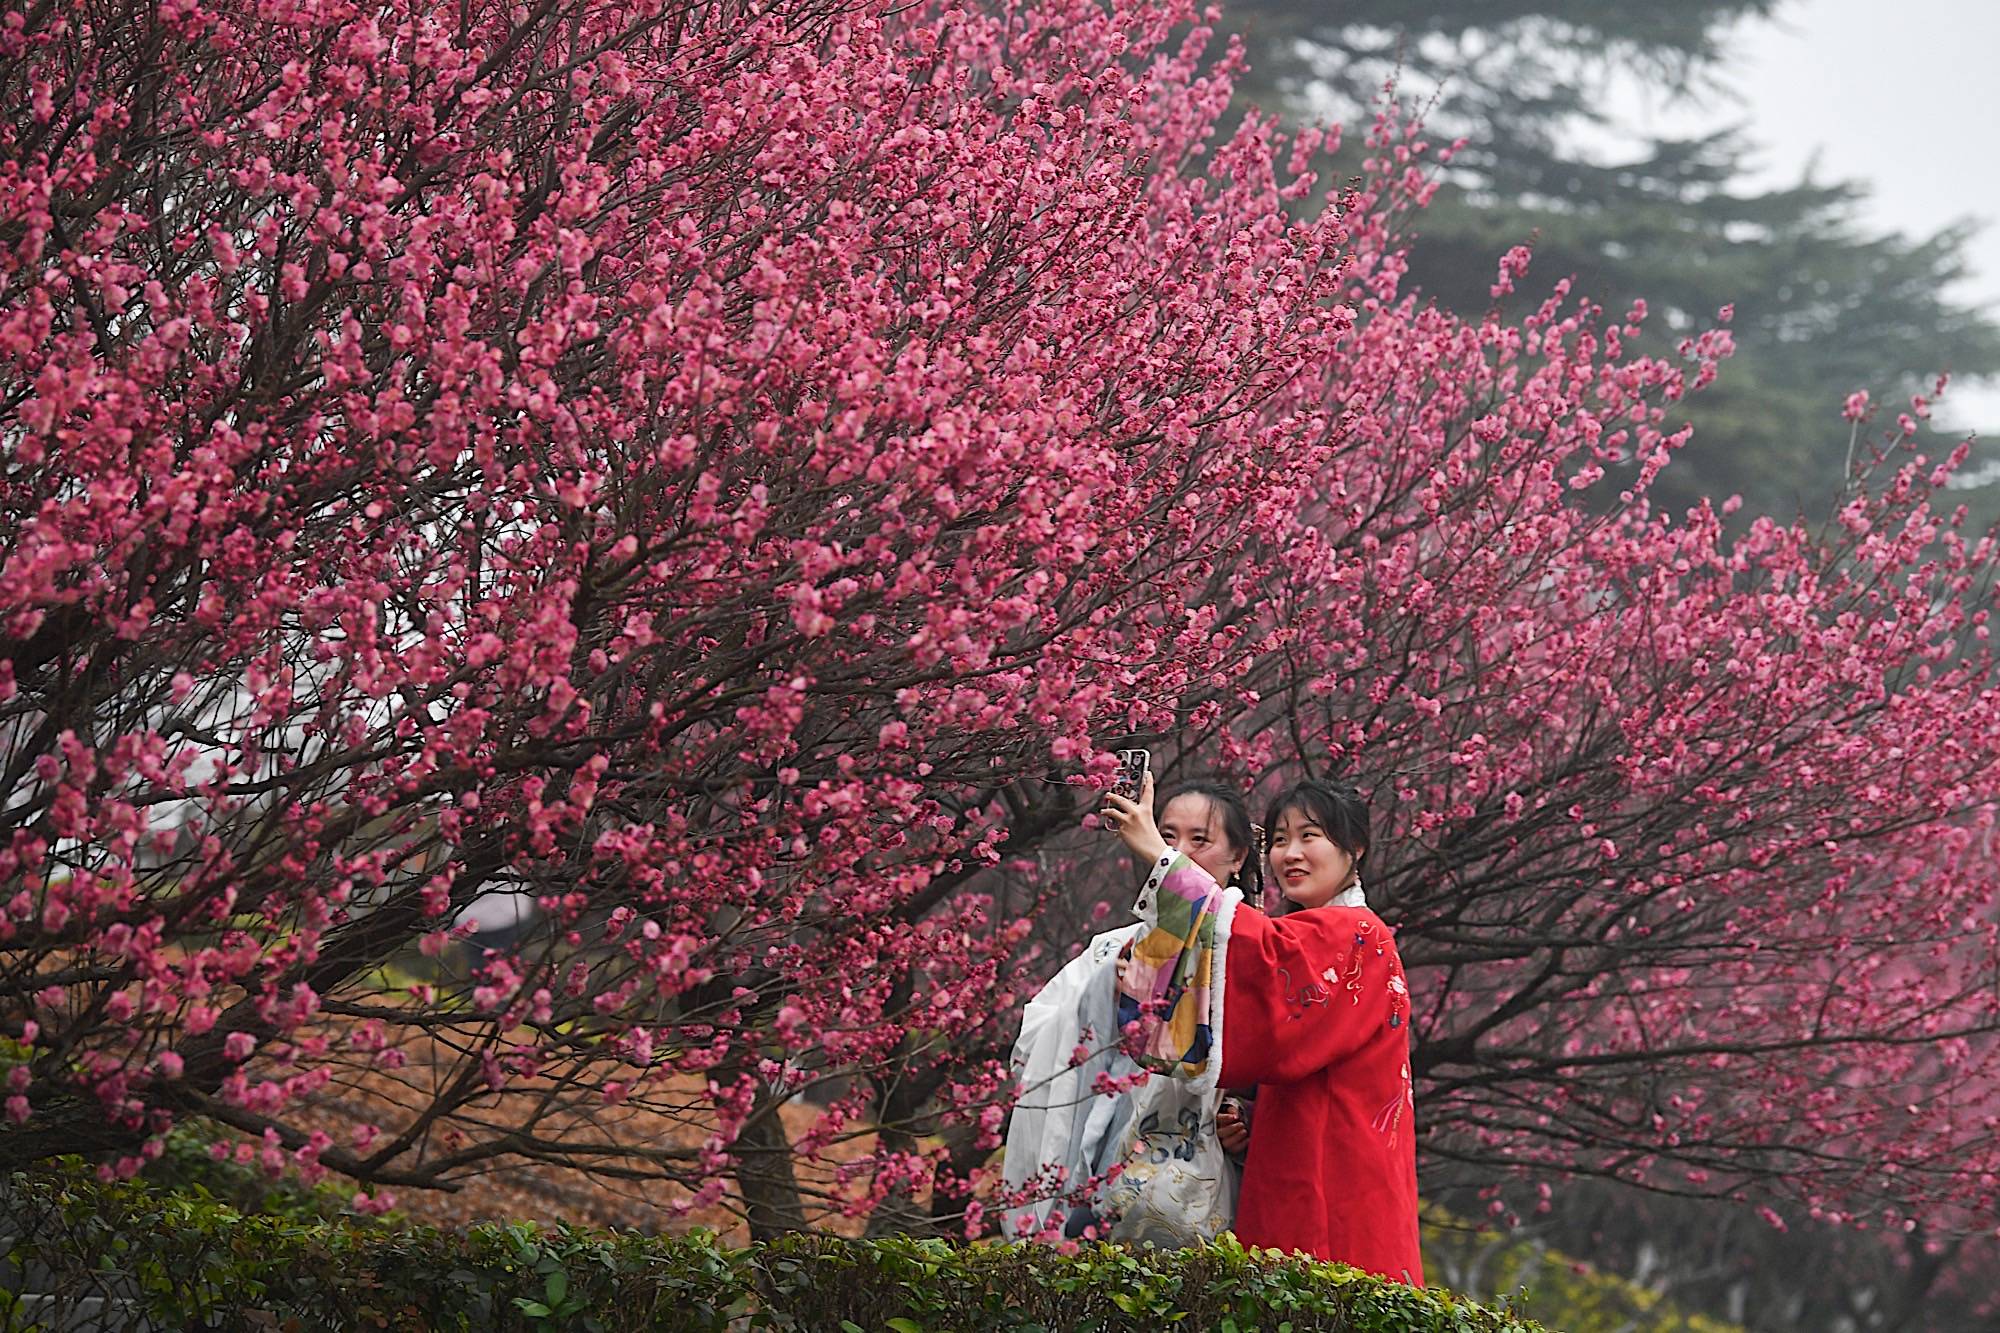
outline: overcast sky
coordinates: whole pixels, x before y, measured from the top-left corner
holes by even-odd
[[[1772,20],[1739,27],[1723,80],[1740,100],[1733,105],[1719,98],[1700,108],[1666,104],[1633,85],[1619,97],[1635,129],[1679,132],[1740,122],[1760,152],[1763,181],[1790,184],[1812,163],[1818,180],[1865,180],[1872,188],[1861,217],[1883,229],[1924,236],[1955,220],[1972,217],[1989,223],[1969,252],[1978,272],[1956,297],[2000,312],[2000,110],[1995,107],[1994,79],[2000,58],[2000,0],[1790,0]],[[1939,418],[1959,429],[1978,428],[1986,439],[2000,434],[2000,385],[1958,382]]]

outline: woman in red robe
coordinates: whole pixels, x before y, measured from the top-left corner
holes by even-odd
[[[1191,1077],[1205,1068],[1213,1029],[1220,1028],[1221,1084],[1259,1087],[1234,1231],[1244,1244],[1302,1252],[1421,1286],[1411,1084],[1408,1057],[1409,995],[1391,931],[1369,908],[1330,905],[1357,877],[1368,844],[1366,807],[1352,787],[1304,781],[1280,797],[1267,817],[1269,874],[1291,906],[1285,916],[1235,911],[1209,873],[1168,847],[1153,821],[1150,780],[1136,801],[1107,793],[1103,816],[1151,870],[1136,909],[1146,924],[1121,985],[1121,1019],[1129,1020],[1142,1065]]]

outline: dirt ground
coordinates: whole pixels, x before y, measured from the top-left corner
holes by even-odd
[[[456,1228],[480,1221],[525,1220],[635,1229],[650,1233],[678,1233],[697,1227],[712,1228],[733,1244],[749,1240],[734,1187],[720,1203],[689,1210],[687,1190],[664,1179],[636,1180],[513,1156],[500,1156],[447,1191],[391,1186],[398,1211],[415,1221]],[[477,1103],[477,1120],[433,1125],[427,1149],[450,1153],[468,1139],[486,1142],[507,1128],[534,1123],[542,1138],[697,1149],[715,1122],[699,1079],[688,1075],[649,1092],[647,1107],[629,1103],[584,1114],[547,1112],[547,1085],[514,1085]],[[343,1145],[353,1141],[358,1126],[373,1122],[386,1134],[400,1132],[431,1099],[434,1091],[462,1069],[455,1053],[433,1044],[403,1047],[408,1063],[392,1073],[372,1069],[328,1090],[302,1119]],[[820,1108],[796,1101],[779,1108],[789,1135],[796,1139],[816,1121]],[[871,1151],[872,1136],[859,1136],[828,1148],[829,1162],[851,1161]],[[858,1235],[863,1222],[831,1215],[814,1221],[828,1230]]]

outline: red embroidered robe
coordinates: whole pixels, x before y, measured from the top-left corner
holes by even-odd
[[[1222,984],[1220,1081],[1226,1086],[1258,1085],[1258,1093],[1234,1230],[1245,1245],[1298,1250],[1422,1286],[1414,1149],[1414,1116],[1408,1059],[1409,993],[1390,929],[1367,908],[1323,907],[1272,919],[1254,911],[1235,912],[1212,940]],[[1176,941],[1190,953],[1203,947],[1202,934],[1175,926],[1190,914],[1214,913],[1220,893],[1210,875],[1182,855],[1156,866],[1140,899],[1140,916],[1166,939],[1140,941],[1134,955],[1161,953]],[[1134,970],[1134,999],[1170,1000],[1146,1012],[1172,1011],[1170,976],[1192,977],[1191,958],[1162,959],[1163,968]]]

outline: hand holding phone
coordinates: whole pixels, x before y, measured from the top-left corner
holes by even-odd
[[[1216,1114],[1215,1125],[1218,1141],[1227,1153],[1239,1156],[1247,1150],[1250,1134],[1249,1127],[1240,1103],[1233,1099],[1223,1099]]]
[[[1143,862],[1157,862],[1169,857],[1170,849],[1159,832],[1152,811],[1153,783],[1144,751],[1135,751],[1140,758],[1132,763],[1131,772],[1136,775],[1138,790],[1129,796],[1121,792],[1115,784],[1104,792],[1098,817],[1124,841],[1128,848]],[[1121,780],[1126,776],[1121,762]]]
[[[1109,790],[1129,800],[1138,799],[1150,769],[1150,752],[1145,749],[1122,749],[1117,751],[1118,769]]]

